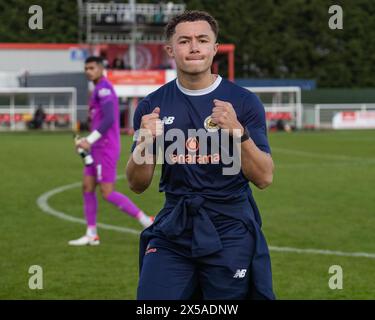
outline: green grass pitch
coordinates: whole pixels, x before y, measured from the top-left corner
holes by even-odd
[[[37,198],[44,193],[55,188],[81,181],[82,162],[74,152],[71,134],[67,133],[0,133],[0,299],[135,299],[138,276],[138,235],[109,230],[99,229],[102,243],[99,247],[68,247],[67,241],[82,235],[85,229],[83,225],[60,219],[45,213],[36,205]],[[360,252],[375,254],[375,131],[341,131],[331,132],[271,133],[269,137],[276,166],[273,185],[262,192],[253,188],[263,219],[263,230],[271,247],[328,250],[351,253]],[[288,252],[271,250],[275,294],[280,299],[375,299],[375,258],[318,254],[306,252]],[[117,189],[124,193],[149,214],[157,214],[163,203],[163,195],[158,192],[159,169],[149,190],[140,196],[130,192],[124,179],[117,180]],[[48,203],[54,209],[75,217],[83,218],[81,192],[79,186],[51,196]],[[139,224],[100,199],[98,220],[103,223],[140,230]],[[43,267],[43,290],[29,290],[28,282],[31,275],[27,272],[32,264]],[[330,275],[328,271],[331,265],[340,265],[343,269],[343,290],[331,290],[328,285]],[[122,154],[117,174],[123,174],[132,138],[123,136],[122,141]]]

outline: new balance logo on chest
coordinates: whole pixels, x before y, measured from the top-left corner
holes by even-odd
[[[172,124],[175,118],[174,116],[164,116],[162,120],[162,123],[166,125],[168,125]]]

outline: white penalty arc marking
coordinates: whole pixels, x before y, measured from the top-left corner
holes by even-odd
[[[74,183],[58,187],[47,192],[38,197],[36,202],[39,208],[44,212],[57,218],[75,223],[86,225],[86,220],[79,218],[71,216],[61,211],[59,211],[53,208],[48,204],[48,200],[53,196],[59,193],[66,191],[70,189],[76,188],[81,186],[81,182]],[[346,252],[329,250],[315,249],[305,249],[289,247],[285,247],[269,246],[269,251],[282,252],[286,252],[302,254],[332,255],[336,256],[368,258],[375,259],[375,253],[357,252]],[[103,229],[132,234],[139,235],[140,231],[135,229],[124,227],[117,226],[101,223],[97,223],[98,227]],[[118,176],[117,179],[121,178],[123,176]]]
[[[59,187],[51,190],[45,193],[38,197],[37,201],[37,205],[38,205],[40,209],[46,213],[61,219],[75,223],[86,225],[86,221],[87,220],[71,216],[63,212],[57,210],[51,207],[48,203],[49,198],[59,193],[75,188],[79,187],[83,184],[81,182],[78,182]],[[133,229],[125,227],[121,227],[102,223],[97,223],[97,226],[103,229],[139,235],[140,231]]]

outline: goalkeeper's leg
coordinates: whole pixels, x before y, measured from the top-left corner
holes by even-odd
[[[83,182],[83,196],[84,212],[86,220],[87,227],[86,234],[78,239],[69,241],[69,244],[74,246],[91,245],[99,245],[99,238],[97,232],[96,222],[97,216],[97,206],[98,208],[96,193],[95,194],[96,184],[96,177],[90,174],[91,166],[85,167]]]
[[[100,187],[103,198],[110,203],[111,203],[117,207],[123,212],[138,220],[143,227],[146,228],[150,226],[153,222],[153,218],[148,216],[139,208],[125,195],[114,190],[114,183],[100,183]]]

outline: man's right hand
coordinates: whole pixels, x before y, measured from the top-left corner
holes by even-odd
[[[137,138],[137,145],[129,159],[126,170],[127,181],[131,190],[137,193],[141,193],[147,189],[151,183],[155,168],[156,162],[156,155],[147,151],[147,145],[151,146],[154,142],[155,138],[163,133],[163,125],[160,119],[160,107],[155,107],[151,114],[144,115],[141,119],[140,130],[136,132]]]
[[[143,116],[142,115],[140,128],[144,130],[147,130],[146,134],[151,134],[153,138],[157,137],[163,133],[163,124],[159,117],[160,115],[160,109],[161,108],[157,107],[152,111],[152,113]],[[143,131],[141,134],[144,135]]]

